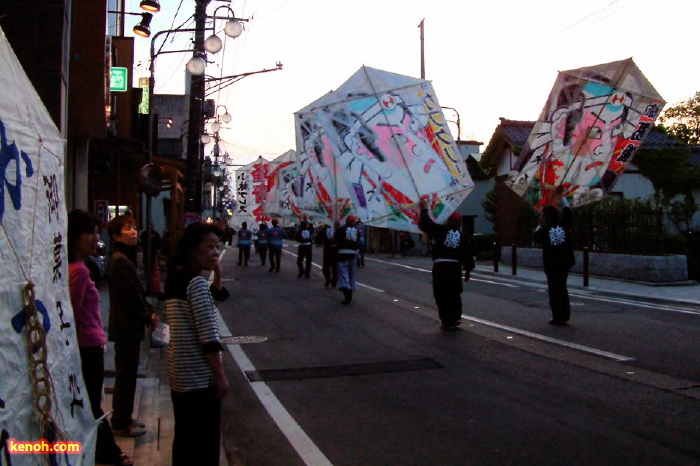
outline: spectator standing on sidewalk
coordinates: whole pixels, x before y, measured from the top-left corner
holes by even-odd
[[[252,241],[252,233],[247,227],[247,222],[242,222],[241,227],[238,231],[238,237],[237,246],[239,252],[237,266],[247,266],[250,257],[250,253]]]
[[[356,287],[357,253],[359,246],[360,233],[356,227],[357,217],[351,215],[346,217],[346,224],[335,231],[335,239],[338,246],[337,262],[338,266],[338,280],[339,290],[343,293],[344,297],[342,304],[349,304],[352,300],[352,294]]]
[[[168,377],[175,420],[172,456],[174,465],[184,465],[219,466],[221,400],[229,393],[229,383],[226,377],[222,360],[223,347],[220,338],[215,301],[224,301],[230,294],[221,285],[221,269],[219,261],[221,231],[214,225],[197,222],[187,227],[177,245],[166,281],[165,290],[166,317],[170,326],[171,336],[167,359]],[[211,287],[201,273],[214,271],[214,278]]]
[[[68,236],[67,240],[68,250],[71,304],[73,309],[83,376],[94,419],[101,419],[104,414],[101,406],[104,377],[104,360],[106,337],[101,319],[100,296],[95,284],[91,279],[86,263],[90,256],[95,254],[99,237],[99,219],[92,214],[81,210],[74,210],[68,214]],[[133,465],[133,461],[125,454],[117,444],[107,418],[102,420],[98,426],[95,458],[97,462],[113,465],[128,466]]]
[[[426,201],[422,200],[419,202],[420,212],[419,228],[434,241],[432,275],[433,291],[443,329],[455,329],[461,324],[462,306],[461,294],[463,290],[462,277],[462,270],[464,270],[464,281],[469,281],[471,271],[475,266],[472,249],[467,237],[460,231],[461,221],[461,214],[455,212],[449,216],[446,225],[440,225],[436,223],[429,217]]]
[[[115,435],[132,437],[142,435],[146,432],[145,425],[132,418],[141,344],[145,334],[145,327],[157,328],[158,320],[153,307],[146,299],[146,291],[136,269],[136,250],[138,239],[138,232],[133,217],[124,215],[115,217],[108,225],[108,231],[113,242],[112,252],[107,268],[110,306],[109,315],[109,340],[114,342],[115,358],[115,381],[112,406],[113,410],[112,428]]]
[[[269,272],[280,272],[280,267],[281,256],[283,245],[283,241],[285,237],[285,230],[278,226],[278,219],[272,219],[272,228],[268,230],[267,235],[269,252],[270,266]]]
[[[324,286],[326,287],[330,286],[334,288],[337,286],[338,278],[337,255],[338,248],[335,238],[335,231],[340,227],[340,223],[336,220],[333,226],[326,225],[320,230],[319,235],[323,245],[323,257],[322,270],[325,280]]]
[[[298,277],[301,278],[303,276],[309,279],[311,269],[312,259],[313,243],[312,245],[314,235],[313,226],[305,219],[300,222],[300,224],[296,234],[296,238],[298,245],[297,265],[299,272]]]
[[[540,215],[539,225],[534,234],[534,240],[542,245],[543,263],[548,286],[549,303],[552,314],[551,325],[566,325],[570,318],[570,301],[567,287],[568,273],[575,263],[575,259],[571,237],[572,213],[567,201],[561,195],[561,189],[558,189],[552,197],[551,204],[543,208]],[[557,207],[560,200],[563,206],[561,219]]]

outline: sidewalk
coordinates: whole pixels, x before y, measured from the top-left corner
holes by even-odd
[[[171,454],[174,422],[167,379],[166,356],[167,348],[150,348],[150,341],[143,342],[137,387],[134,417],[145,423],[147,431],[145,435],[134,438],[117,437],[117,441],[127,455],[131,457],[136,465],[161,466],[170,465],[172,461]],[[682,285],[662,286],[590,276],[588,287],[583,287],[583,277],[579,274],[571,273],[568,282],[570,290],[585,290],[611,296],[641,298],[660,303],[700,305],[700,287],[697,282],[688,281]],[[499,264],[499,271],[495,272],[492,262],[479,262],[472,275],[476,278],[496,277],[521,283],[529,283],[535,286],[547,286],[543,270],[518,267],[514,276],[510,265]],[[103,401],[103,410],[108,413],[111,409],[111,392],[114,382],[114,351],[112,343],[108,343],[105,358],[105,395]],[[397,263],[430,270],[432,263],[431,259],[425,256],[393,257],[382,254],[365,254],[370,267],[372,258],[395,261]],[[101,305],[105,327],[108,322],[109,298],[106,283],[102,283],[98,288],[101,294]],[[228,465],[222,446],[220,457],[220,465]],[[161,321],[163,317],[159,311]]]

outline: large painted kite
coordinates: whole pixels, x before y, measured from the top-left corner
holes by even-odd
[[[93,417],[82,374],[75,322],[69,291],[67,240],[67,222],[64,180],[64,141],[12,50],[2,30],[0,30],[0,87],[5,95],[0,100],[0,278],[0,418],[0,464],[33,464],[72,465],[93,464],[97,423]],[[50,444],[59,447],[49,454],[11,455],[9,440],[32,443],[26,445],[32,448]],[[68,454],[70,450],[79,444],[83,447],[80,453]],[[60,446],[54,442],[69,442]]]
[[[298,199],[301,192],[300,183],[300,176],[296,154],[295,150],[290,150],[271,161],[268,173],[266,199],[265,197],[264,210],[265,214],[271,217],[277,218],[281,220],[283,225],[290,224],[299,223],[304,215],[298,206]]]
[[[508,178],[507,185],[538,209],[549,204],[552,193],[559,189],[573,207],[602,199],[609,191],[630,162],[634,154],[653,125],[665,102],[631,59],[566,71],[559,73],[546,104]]]
[[[368,225],[418,232],[416,206],[420,199],[427,200],[432,214],[438,222],[442,222],[459,207],[474,185],[460,156],[430,82],[363,66],[336,90],[325,95],[295,114],[298,169],[303,181],[299,207],[310,216],[330,222],[342,219],[351,213]]]

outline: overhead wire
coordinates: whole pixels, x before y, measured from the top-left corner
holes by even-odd
[[[499,60],[463,78],[456,80],[460,82],[468,81],[508,61],[514,56],[522,56],[523,53],[535,50],[537,46],[554,38],[570,30],[577,26],[581,25],[582,30],[605,19],[618,12],[631,6],[640,0],[632,0],[629,4],[620,6],[616,9],[590,23],[582,24],[589,19],[607,10],[622,0],[612,0],[610,3],[578,20],[555,32],[543,38],[511,52],[503,57]]]

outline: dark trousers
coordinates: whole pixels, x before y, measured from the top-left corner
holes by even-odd
[[[219,462],[220,438],[220,422],[221,402],[216,396],[216,392],[214,386],[209,388],[184,392],[171,391],[175,425],[172,452],[172,464],[175,466],[179,465],[218,466]]]
[[[116,430],[124,429],[131,426],[138,369],[140,354],[140,341],[129,341],[127,342],[115,342],[115,380],[112,404],[113,411],[112,422],[112,428]]]
[[[337,265],[336,250],[331,248],[324,248],[323,255],[322,271],[325,279],[334,287],[337,285],[338,279],[338,270]]]
[[[267,246],[264,246],[258,245],[257,251],[261,260],[261,265],[265,266],[268,250]]]
[[[81,360],[81,367],[84,381],[93,416],[96,419],[101,418],[104,414],[101,406],[104,377],[104,348],[100,346],[94,347],[85,347],[81,346],[79,349]],[[117,444],[108,421],[104,418],[98,427],[96,446],[96,460],[102,462],[109,462],[123,452]]]
[[[241,246],[237,249],[239,249],[238,261],[238,265],[247,265],[248,262],[250,257],[250,246]]]
[[[281,249],[269,248],[270,270],[274,270],[279,271],[280,269],[281,253]]]
[[[309,278],[311,269],[312,261],[312,245],[300,245],[298,248],[297,264],[299,271],[300,276],[303,275]]]
[[[566,322],[570,320],[570,301],[567,286],[567,282],[569,270],[552,270],[546,273],[548,287],[549,303],[551,309],[553,321]]]
[[[439,317],[443,324],[447,325],[451,325],[461,320],[462,308],[461,294],[463,290],[462,281],[462,270],[460,262],[435,262],[432,267],[433,291],[439,313]]]
[[[361,246],[358,248],[357,261],[357,266],[360,267],[364,267],[365,265],[365,256],[366,246]]]

